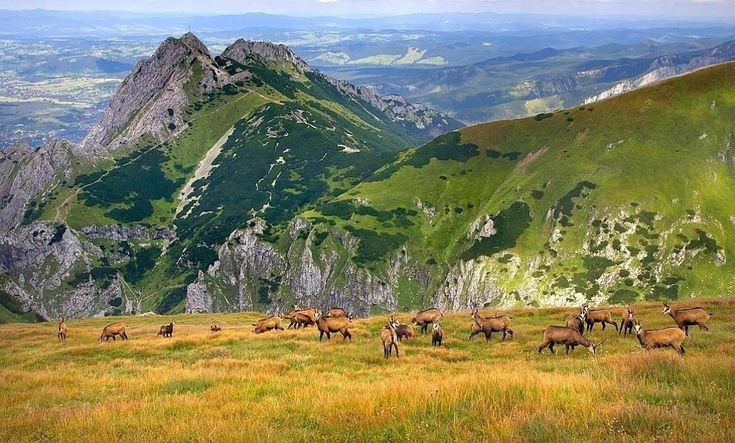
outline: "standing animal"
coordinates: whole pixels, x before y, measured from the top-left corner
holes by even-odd
[[[320,311],[315,308],[311,308],[309,309],[299,310],[294,312],[290,320],[289,328],[296,328],[294,329],[304,328],[315,324]]]
[[[554,347],[557,344],[565,346],[566,354],[574,350],[576,346],[582,346],[588,349],[592,354],[596,354],[596,350],[599,344],[595,344],[586,338],[576,329],[563,326],[549,326],[544,331],[544,341],[537,350],[540,354],[547,346],[551,352],[555,354]]]
[[[273,330],[285,330],[281,325],[281,319],[276,316],[272,316],[267,318],[260,320],[252,324],[252,332],[258,334]]]
[[[443,316],[442,312],[435,308],[432,308],[419,312],[409,321],[419,327],[422,334],[427,333],[429,324],[432,324],[436,321]]]
[[[211,332],[218,332],[222,330],[221,328],[218,324],[213,321],[210,327]]]
[[[685,331],[678,327],[669,327],[661,329],[651,330],[643,330],[640,322],[636,322],[634,326],[635,332],[642,347],[649,351],[654,348],[667,347],[673,347],[681,356],[686,352],[682,344],[686,336]]]
[[[392,354],[392,350],[395,349],[396,357],[397,359],[399,356],[399,350],[397,344],[398,340],[396,332],[396,323],[395,319],[392,315],[389,320],[382,331],[381,330],[380,338],[383,345],[384,355],[385,358],[389,358]]]
[[[511,318],[505,315],[497,317],[481,317],[477,309],[474,309],[472,313],[473,324],[469,339],[470,340],[476,335],[483,333],[486,338],[486,342],[490,341],[492,332],[502,332],[503,336],[502,340],[505,340],[507,335],[513,336],[513,332],[510,328],[511,322]]]
[[[583,335],[585,328],[585,312],[581,312],[578,314],[569,314],[566,319],[565,325],[566,327],[578,330]]]
[[[415,338],[415,332],[413,327],[409,325],[396,324],[395,328],[397,336],[400,342],[404,339],[410,339]]]
[[[633,330],[635,321],[635,313],[634,309],[629,306],[623,311],[619,333],[623,333],[624,338],[629,333],[633,334]]]
[[[328,310],[327,316],[332,317],[345,317],[350,318],[350,316],[345,309],[341,308],[333,307]]]
[[[157,335],[158,336],[168,337],[172,337],[174,332],[174,326],[175,324],[172,319],[172,321],[170,324],[166,325],[161,325],[161,326]]]
[[[443,338],[443,331],[441,326],[439,322],[435,322],[433,325],[432,338],[432,345],[435,346],[441,346]]]
[[[126,332],[126,324],[119,322],[108,325],[104,328],[101,335],[98,340],[100,343],[104,338],[107,342],[111,337],[115,342],[116,336],[120,336],[123,341],[128,339]]]
[[[339,332],[343,335],[343,340],[350,339],[351,341],[351,335],[348,330],[350,321],[347,317],[323,317],[317,312],[316,326],[320,332],[320,342],[325,334],[328,340],[331,340],[331,334]]]
[[[605,330],[607,324],[612,324],[615,328],[616,332],[618,332],[618,326],[616,322],[612,319],[612,315],[610,311],[606,309],[596,309],[590,310],[587,306],[583,306],[580,312],[583,312],[585,315],[585,322],[587,327],[587,331],[590,332],[593,330],[595,323],[602,323],[602,329]]]
[[[663,302],[663,313],[671,316],[679,328],[681,328],[688,337],[688,332],[689,326],[698,325],[700,330],[708,331],[709,329],[704,323],[713,315],[700,307],[676,309],[672,309],[669,302]]]
[[[57,329],[57,337],[61,342],[65,341],[67,334],[67,326],[65,321],[65,317],[62,316],[58,324]]]

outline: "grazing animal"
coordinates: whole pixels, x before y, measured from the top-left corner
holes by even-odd
[[[400,342],[404,339],[410,339],[415,338],[415,332],[414,328],[410,325],[406,325],[396,324],[395,328],[397,336]]]
[[[290,319],[291,321],[288,328],[296,328],[294,329],[304,328],[316,324],[317,318],[319,314],[319,310],[315,308],[308,309],[295,311]]]
[[[280,317],[274,316],[273,316],[260,320],[252,324],[252,332],[258,334],[273,330],[285,330],[281,325],[281,321]]]
[[[67,326],[65,321],[65,317],[62,316],[58,324],[57,329],[57,337],[61,342],[65,341],[67,334]]]
[[[633,334],[633,330],[635,321],[635,313],[634,309],[629,306],[623,311],[619,333],[623,333],[624,338],[629,333]]]
[[[320,332],[319,340],[322,341],[323,336],[326,335],[328,340],[331,340],[331,334],[339,332],[343,335],[343,340],[350,339],[351,341],[351,335],[348,329],[351,321],[346,317],[323,317],[317,312],[316,326]]]
[[[643,330],[640,322],[636,321],[634,326],[635,332],[642,347],[649,351],[654,348],[667,347],[673,347],[680,355],[684,355],[685,351],[682,343],[686,337],[685,331],[678,327],[669,327],[661,329],[651,330]]]
[[[104,328],[101,335],[98,340],[100,343],[104,338],[107,342],[111,337],[115,342],[116,336],[120,336],[123,341],[128,339],[126,332],[126,324],[119,322],[108,325]]]
[[[551,353],[555,353],[554,346],[557,344],[565,346],[566,354],[574,350],[576,346],[582,346],[588,349],[592,354],[596,354],[596,349],[601,344],[595,344],[586,338],[576,329],[563,326],[549,326],[544,331],[544,342],[538,347],[538,352],[542,353],[543,349],[548,347]]]
[[[327,316],[332,317],[342,317],[351,318],[350,316],[345,309],[341,308],[333,307],[328,310]]]
[[[435,308],[432,308],[419,312],[409,321],[419,327],[422,334],[427,333],[429,324],[433,324],[436,321],[443,316],[442,312]]]
[[[439,322],[435,322],[433,325],[432,338],[432,345],[435,346],[441,346],[443,338],[443,331],[441,326]]]
[[[663,313],[671,316],[679,328],[681,328],[688,337],[688,332],[689,326],[698,325],[700,330],[708,331],[710,329],[704,324],[713,314],[709,313],[701,307],[686,308],[678,309],[672,309],[669,302],[663,302]]]
[[[583,335],[585,328],[585,316],[584,312],[580,312],[578,315],[573,314],[569,314],[566,319],[565,325],[566,327],[578,330]]]
[[[596,309],[590,310],[587,306],[583,306],[580,312],[583,312],[585,315],[585,322],[587,327],[587,331],[590,332],[593,330],[595,323],[601,323],[603,331],[605,330],[607,324],[612,324],[615,328],[616,332],[618,332],[618,326],[616,322],[612,319],[612,315],[610,311],[606,309]]]
[[[210,327],[211,332],[218,332],[222,330],[221,328],[218,324],[213,321]]]
[[[511,322],[511,318],[507,316],[484,317],[480,316],[478,311],[475,308],[472,313],[473,324],[469,339],[470,340],[476,335],[483,333],[486,338],[486,342],[490,341],[492,332],[502,332],[503,336],[502,340],[505,340],[509,334],[512,339],[513,335],[513,331],[510,328]]]
[[[400,357],[399,356],[399,351],[397,343],[398,341],[396,330],[396,321],[392,315],[382,331],[381,330],[380,338],[383,345],[384,355],[385,358],[389,358],[392,354],[392,350],[395,349],[396,358]]]
[[[172,321],[170,324],[166,325],[161,325],[159,332],[158,331],[157,336],[170,337],[172,337],[174,332],[174,327],[175,323]]]

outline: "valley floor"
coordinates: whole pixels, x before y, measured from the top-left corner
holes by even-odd
[[[603,441],[735,441],[735,298],[697,300],[715,315],[709,321],[710,333],[694,329],[685,344],[687,355],[681,358],[671,350],[642,351],[634,337],[618,337],[612,328],[591,332],[592,341],[606,340],[596,358],[580,347],[569,356],[536,353],[545,325],[560,324],[571,309],[520,309],[512,311],[515,339],[503,343],[496,334],[488,345],[479,336],[468,342],[470,313],[447,314],[444,319],[445,341],[443,348],[431,348],[429,335],[401,345],[401,358],[384,360],[379,336],[385,317],[352,320],[352,343],[333,337],[331,342],[319,342],[316,329],[277,331],[254,336],[249,326],[260,314],[177,315],[174,339],[156,337],[159,326],[171,319],[159,316],[119,318],[127,323],[130,340],[97,344],[97,336],[111,318],[70,321],[67,343],[56,342],[55,323],[0,325],[0,441],[202,441],[273,441],[469,441]],[[662,314],[660,304],[638,305],[638,315],[646,328],[669,326],[672,319]],[[213,319],[224,328],[219,334],[208,331]],[[403,323],[411,317],[407,313],[398,316]],[[614,309],[617,322],[622,309]]]

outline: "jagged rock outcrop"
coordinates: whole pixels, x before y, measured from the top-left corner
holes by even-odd
[[[76,151],[80,154],[90,156],[100,152],[112,151],[133,143],[146,134],[150,135],[160,141],[175,136],[185,128],[181,113],[189,102],[187,88],[199,92],[211,92],[230,81],[228,74],[217,65],[204,44],[190,32],[179,38],[168,37],[150,58],[138,62],[129,76],[125,79],[112,99],[103,119],[93,128]]]
[[[4,151],[0,151],[0,236],[5,234],[19,224],[29,203],[42,193],[54,187],[71,176],[71,153],[72,145],[66,141],[48,140],[38,149],[34,150],[24,143],[16,144]]]
[[[238,39],[224,50],[222,56],[236,61],[243,64],[247,64],[247,58],[254,56],[258,57],[265,61],[274,62],[284,62],[290,64],[302,73],[310,70],[309,65],[302,59],[295,54],[291,49],[284,45],[261,41],[250,41],[242,39]]]
[[[165,227],[149,228],[145,226],[141,225],[124,226],[120,225],[90,225],[82,228],[81,233],[92,239],[104,239],[120,241],[135,240],[169,240],[175,238],[175,232]]]

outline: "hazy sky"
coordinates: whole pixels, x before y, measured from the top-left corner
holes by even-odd
[[[0,0],[0,9],[32,9],[36,8],[66,10],[120,10],[140,12],[163,12],[209,14],[260,12],[293,15],[336,15],[340,16],[359,15],[391,15],[412,13],[445,12],[491,12],[510,13],[515,12],[549,14],[619,15],[674,16],[695,19],[706,17],[735,17],[735,0],[238,0],[35,0]]]

